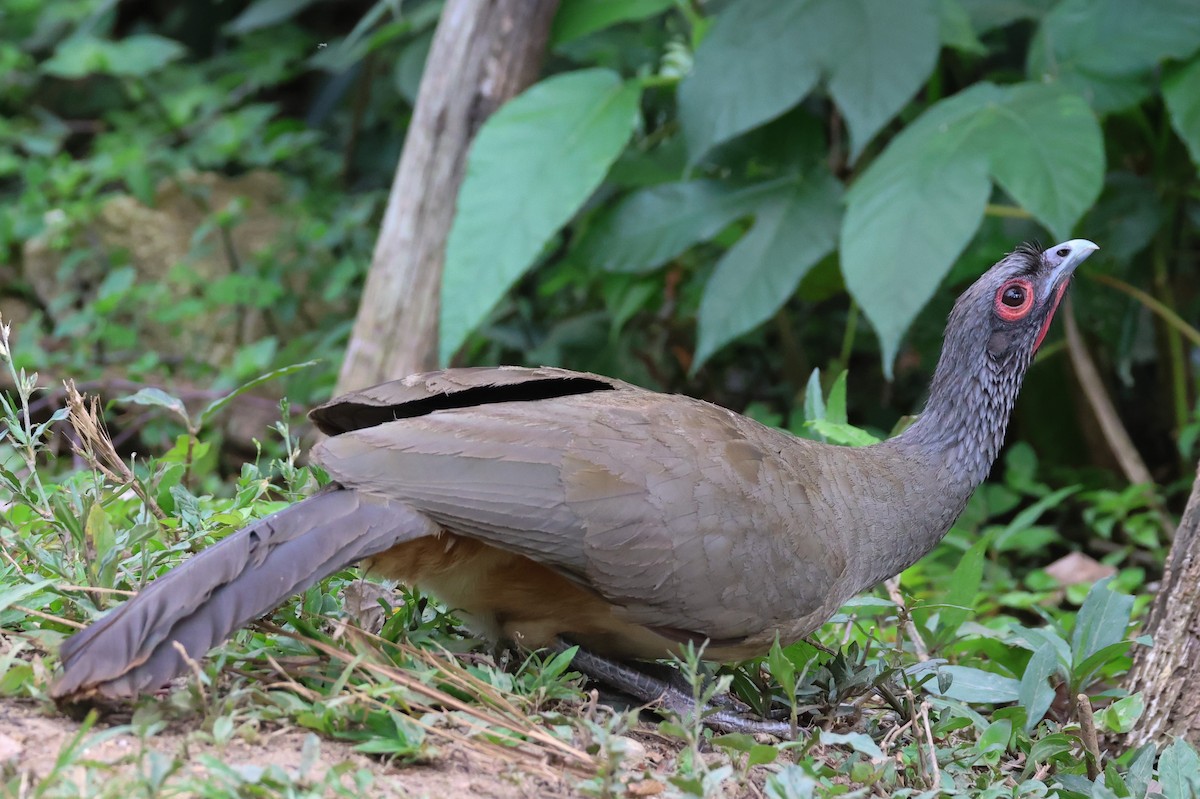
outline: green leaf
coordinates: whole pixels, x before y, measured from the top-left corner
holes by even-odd
[[[236,36],[263,28],[274,26],[293,18],[317,0],[255,0],[225,26],[225,31]]]
[[[1044,763],[1056,756],[1071,751],[1075,748],[1075,739],[1063,733],[1053,733],[1036,739],[1033,743],[1028,756],[1029,766]]]
[[[790,189],[765,202],[758,211],[753,227],[722,256],[705,287],[698,314],[698,341],[692,367],[693,372],[726,343],[769,319],[788,300],[810,268],[833,250],[840,223],[840,183],[830,175],[823,173],[796,182]]]
[[[944,598],[945,605],[950,605],[940,611],[937,632],[938,641],[948,641],[958,630],[971,613],[982,578],[984,558],[990,540],[989,536],[983,536],[965,552],[950,577],[950,587]]]
[[[1046,511],[1058,506],[1066,498],[1079,491],[1081,486],[1075,485],[1059,489],[1042,498],[1035,503],[1025,508],[1014,517],[1012,521],[1007,524],[996,538],[995,545],[997,551],[1007,551],[1015,546],[1012,541],[1031,528]]]
[[[1129,788],[1131,799],[1144,799],[1148,793],[1149,784],[1153,774],[1154,762],[1157,755],[1157,747],[1152,743],[1148,743],[1140,747],[1133,756],[1125,776],[1126,783]]]
[[[617,272],[644,272],[652,270],[697,243],[711,238],[737,219],[753,214],[767,202],[778,197],[792,183],[791,179],[783,178],[741,186],[732,186],[727,182],[704,180],[664,184],[634,192],[605,214],[584,234],[572,256],[584,263]]]
[[[622,22],[640,20],[656,15],[674,7],[676,0],[563,0],[553,22],[550,35],[551,47],[562,44]]]
[[[118,398],[117,402],[137,404],[147,406],[156,406],[165,408],[182,419],[184,423],[190,425],[190,419],[186,408],[182,400],[167,393],[160,389],[151,387],[141,389],[134,394]]]
[[[693,70],[678,89],[679,113],[693,164],[714,146],[775,118],[802,101],[822,78],[846,119],[850,135],[852,157],[856,157],[875,134],[916,93],[934,66],[939,46],[939,18],[934,0],[743,0],[729,5],[717,18],[695,54]]]
[[[1018,625],[1013,625],[1012,630],[1013,636],[1012,643],[1033,652],[1037,651],[1047,644],[1051,644],[1057,653],[1060,663],[1067,667],[1073,661],[1069,643],[1052,628],[1028,628]]]
[[[1090,590],[1078,614],[1072,636],[1071,646],[1074,663],[1081,663],[1098,651],[1123,640],[1130,620],[1134,600],[1132,596],[1116,593],[1107,587],[1113,578],[1109,577],[1096,582]]]
[[[1024,728],[1027,733],[1034,729],[1046,714],[1056,695],[1048,680],[1059,671],[1059,658],[1054,646],[1048,643],[1037,649],[1028,663],[1020,683],[1019,694],[1019,704],[1026,709],[1026,720]]]
[[[540,82],[503,106],[484,123],[471,148],[447,246],[441,305],[440,358],[445,363],[509,288],[532,266],[546,242],[569,220],[600,183],[634,131],[639,115],[640,88],[635,82],[623,83],[615,72],[602,68],[559,74]]]
[[[1098,196],[1103,179],[1104,157],[1100,127],[1084,101],[1053,87],[1026,84],[1004,87],[981,83],[931,107],[899,135],[849,190],[839,249],[847,287],[873,324],[880,339],[885,369],[889,373],[903,333],[977,230],[991,191],[990,176],[1058,237],[1063,238]]]
[[[1171,72],[1162,85],[1162,93],[1175,131],[1187,147],[1193,163],[1200,168],[1200,57],[1187,65]]]
[[[939,0],[938,6],[939,22],[939,35],[942,43],[959,51],[977,55],[987,54],[987,49],[980,41],[974,29],[969,15],[959,0]]]
[[[977,749],[985,762],[994,763],[998,762],[1001,755],[1006,752],[1012,735],[1012,721],[1006,718],[995,721],[986,728],[980,736],[977,743]]]
[[[823,415],[828,421],[839,424],[848,424],[848,418],[846,406],[846,386],[848,374],[848,370],[842,370],[835,379],[830,389],[825,413]]]
[[[871,445],[881,441],[878,437],[867,431],[849,424],[833,422],[826,418],[807,421],[805,426],[815,432],[822,440],[836,445],[858,447]]]
[[[1137,103],[1151,92],[1150,71],[1167,59],[1185,59],[1200,48],[1200,18],[1194,0],[1155,0],[1151,2],[1128,2],[1124,0],[1064,0],[1043,18],[1029,49],[1028,72],[1031,79],[1038,81],[1054,79],[1088,99],[1099,112],[1117,111]]]
[[[1103,709],[1099,715],[1099,720],[1107,731],[1123,734],[1130,732],[1144,711],[1145,703],[1142,694],[1139,692],[1132,695],[1118,700]]]
[[[1172,744],[1164,749],[1159,759],[1158,778],[1164,799],[1191,799],[1200,793],[1200,757],[1192,746],[1181,738],[1176,738]]]
[[[820,379],[820,368],[814,368],[811,373],[807,382],[804,397],[804,421],[808,422],[826,418],[827,412]]]
[[[998,704],[1018,701],[1020,694],[1020,683],[1016,679],[966,666],[951,665],[939,667],[939,672],[946,672],[952,676],[952,684],[942,695],[959,701]],[[926,690],[938,694],[929,681],[925,683]]]
[[[304,362],[290,365],[268,372],[242,384],[226,395],[212,402],[204,408],[199,417],[197,427],[202,428],[218,413],[233,400],[244,393],[270,381],[290,375],[318,364],[320,360],[311,360]]]
[[[819,737],[820,743],[825,746],[840,745],[847,745],[857,752],[873,759],[881,760],[885,759],[883,754],[878,745],[870,736],[863,733],[856,733],[840,734],[821,730]]]
[[[186,51],[181,43],[153,34],[137,34],[118,41],[108,41],[87,36],[68,38],[59,43],[53,56],[39,67],[45,73],[67,79],[77,79],[92,74],[105,74],[119,76],[144,76],[159,70],[167,64],[182,57]]]
[[[43,579],[33,583],[20,583],[0,588],[0,611],[8,609],[12,604],[21,602],[28,597],[40,591],[54,582],[49,579]]]
[[[1072,694],[1087,688],[1093,676],[1105,666],[1120,658],[1124,658],[1135,642],[1123,640],[1101,648],[1082,660],[1072,664],[1071,671]]]

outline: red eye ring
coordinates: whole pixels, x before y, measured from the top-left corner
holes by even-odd
[[[1007,321],[1017,321],[1026,316],[1032,308],[1034,297],[1034,289],[1029,280],[1019,278],[1008,281],[999,288],[996,295],[994,305],[996,313],[1003,319]]]

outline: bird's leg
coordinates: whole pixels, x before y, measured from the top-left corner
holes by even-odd
[[[697,712],[690,686],[686,689],[625,664],[602,657],[579,647],[573,659],[571,666],[591,678],[604,683],[648,704],[654,704],[685,718]],[[793,733],[789,723],[761,718],[747,711],[743,712],[733,709],[738,703],[731,698],[728,703],[708,704],[699,709],[703,724],[718,732],[727,733],[769,734],[781,738],[791,738]],[[556,652],[563,652],[572,645],[559,640],[551,649]]]

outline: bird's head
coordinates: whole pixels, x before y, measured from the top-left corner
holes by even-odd
[[[958,300],[948,321],[945,348],[970,358],[978,358],[1003,371],[1015,369],[1023,372],[1042,343],[1076,267],[1099,248],[1086,239],[1073,239],[1043,250],[1032,244],[1022,244],[982,275]]]
[[[1090,241],[1076,238],[1043,250],[1033,245],[1021,245],[993,266],[959,297],[948,319],[941,357],[934,375],[925,411],[903,439],[921,447],[948,452],[963,475],[976,482],[982,480],[1001,446],[1007,423],[1029,363],[1044,339],[1075,268],[1099,247]]]

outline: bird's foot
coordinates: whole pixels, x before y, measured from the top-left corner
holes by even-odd
[[[681,686],[657,677],[625,664],[604,658],[579,647],[571,665],[587,676],[619,690],[644,703],[655,705],[684,719],[690,718],[699,711],[702,723],[717,732],[728,733],[765,734],[787,739],[794,737],[794,730],[788,722],[763,718],[753,713],[750,708],[727,693],[713,699],[698,710],[690,686]],[[553,649],[559,652],[569,648],[569,644],[561,642]]]

